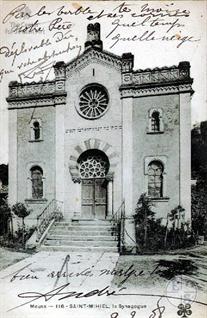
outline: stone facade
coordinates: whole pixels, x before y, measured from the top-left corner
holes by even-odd
[[[167,213],[177,206],[182,205],[185,209],[185,220],[191,220],[190,194],[190,101],[192,93],[190,73],[190,63],[182,62],[177,66],[140,70],[133,70],[134,56],[128,52],[119,57],[103,50],[99,25],[88,25],[88,35],[84,53],[70,63],[58,62],[54,67],[55,79],[52,81],[21,84],[17,82],[10,82],[8,102],[10,131],[9,142],[9,200],[11,204],[20,201],[26,203],[34,210],[28,218],[30,224],[34,223],[37,216],[52,199],[63,201],[64,219],[91,217],[111,218],[125,200],[126,226],[133,239],[134,233],[133,215],[137,201],[141,194],[151,192],[157,216],[166,219]],[[126,237],[128,246],[135,244]],[[85,178],[81,173],[80,167],[84,168]],[[92,179],[103,180],[102,185]]]

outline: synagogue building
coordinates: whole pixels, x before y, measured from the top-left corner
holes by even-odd
[[[177,206],[182,206],[185,211],[182,217],[184,222],[191,220],[191,197],[190,182],[191,178],[190,149],[191,115],[190,104],[193,91],[191,86],[193,81],[190,76],[190,62],[180,62],[179,65],[150,69],[134,69],[134,56],[129,52],[119,56],[104,50],[101,38],[100,25],[97,23],[88,25],[84,52],[72,61],[59,61],[54,66],[54,79],[49,81],[32,82],[23,84],[15,81],[9,83],[9,95],[7,99],[9,112],[9,203],[24,202],[33,212],[24,220],[30,225],[36,224],[37,219],[52,202],[60,203],[64,222],[93,221],[106,223],[108,221],[119,218],[120,208],[124,214],[126,234],[125,245],[131,247],[135,244],[134,215],[137,202],[141,194],[145,193],[151,198],[156,216],[166,222],[167,214]]]

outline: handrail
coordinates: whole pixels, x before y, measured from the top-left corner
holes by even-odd
[[[125,247],[125,202],[124,200],[121,210],[120,226],[120,253],[122,253]]]
[[[123,207],[125,204],[125,200],[123,200],[116,212],[112,215],[112,220],[114,220],[115,222],[119,222],[118,221],[121,217],[121,211]]]
[[[46,229],[49,225],[52,219],[61,219],[63,215],[62,214],[62,206],[61,206],[63,203],[64,202],[53,199],[49,202],[49,203],[37,217],[37,240],[39,240]]]
[[[125,245],[124,232],[125,234],[125,200],[123,200],[121,204],[115,213],[113,214],[112,219],[114,222],[116,226],[117,234],[118,232],[119,248],[120,252],[122,253],[123,250]]]

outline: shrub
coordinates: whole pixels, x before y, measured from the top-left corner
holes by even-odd
[[[25,245],[25,225],[24,221],[25,217],[27,217],[30,213],[31,211],[27,209],[27,207],[22,203],[19,202],[17,203],[12,206],[12,210],[15,215],[22,219],[22,244],[24,248]]]
[[[165,226],[161,224],[162,219],[155,219],[155,213],[152,209],[153,204],[150,198],[146,194],[142,194],[139,199],[136,207],[134,216],[135,220],[136,232],[136,239],[138,247],[141,252],[155,252],[160,250],[184,248],[195,244],[195,238],[193,234],[189,228],[189,224],[183,222],[184,218],[184,209],[180,206],[178,206],[169,213],[167,217],[167,221]],[[170,221],[172,226],[168,227]]]

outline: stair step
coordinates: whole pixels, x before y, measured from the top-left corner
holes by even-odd
[[[51,239],[56,240],[54,239],[61,240],[68,240],[81,241],[83,240],[83,236],[78,235],[66,234],[49,234],[47,237],[47,239]],[[85,240],[90,241],[114,241],[116,240],[116,236],[108,235],[92,235],[89,233],[90,235],[86,236]]]
[[[68,231],[62,230],[60,231],[50,230],[48,234],[51,235],[68,235],[83,236],[109,236],[116,237],[116,233],[115,233],[111,231]]]
[[[108,231],[109,230],[103,231],[85,231],[69,230],[56,230],[52,229],[49,231],[49,235],[67,235],[67,234],[83,236],[100,236],[98,235],[105,236],[112,236],[112,232],[115,234],[113,231]],[[114,235],[113,236],[117,236],[115,235]]]
[[[52,251],[59,251],[76,252],[94,252],[92,253],[99,252],[103,252],[118,253],[118,248],[116,247],[84,247],[70,246],[64,245],[66,246],[48,246],[42,245],[41,248],[41,250]]]
[[[49,231],[40,249],[55,251],[55,250],[81,252],[81,251],[98,252],[118,252],[118,242],[116,232],[116,228],[111,220],[101,220],[79,219],[74,219],[70,221],[65,221],[55,222]]]
[[[56,246],[65,245],[73,247],[77,246],[82,247],[82,246],[91,247],[103,247],[101,246],[114,247],[112,246],[116,247],[117,245],[117,241],[86,241],[88,240],[80,241],[62,240],[61,238],[60,240],[54,239],[46,239],[44,243],[44,245],[49,245]]]
[[[57,229],[78,229],[83,230],[87,229],[92,230],[110,229],[114,227],[111,225],[96,225],[98,224],[90,225],[85,225],[79,224],[73,225],[75,224],[62,225],[58,224],[56,225],[55,223],[54,228]]]
[[[72,219],[71,223],[75,225],[76,224],[89,225],[98,224],[103,225],[107,225],[109,224],[110,225],[114,223],[110,220],[98,220],[82,219]],[[62,223],[61,221],[60,223]]]

